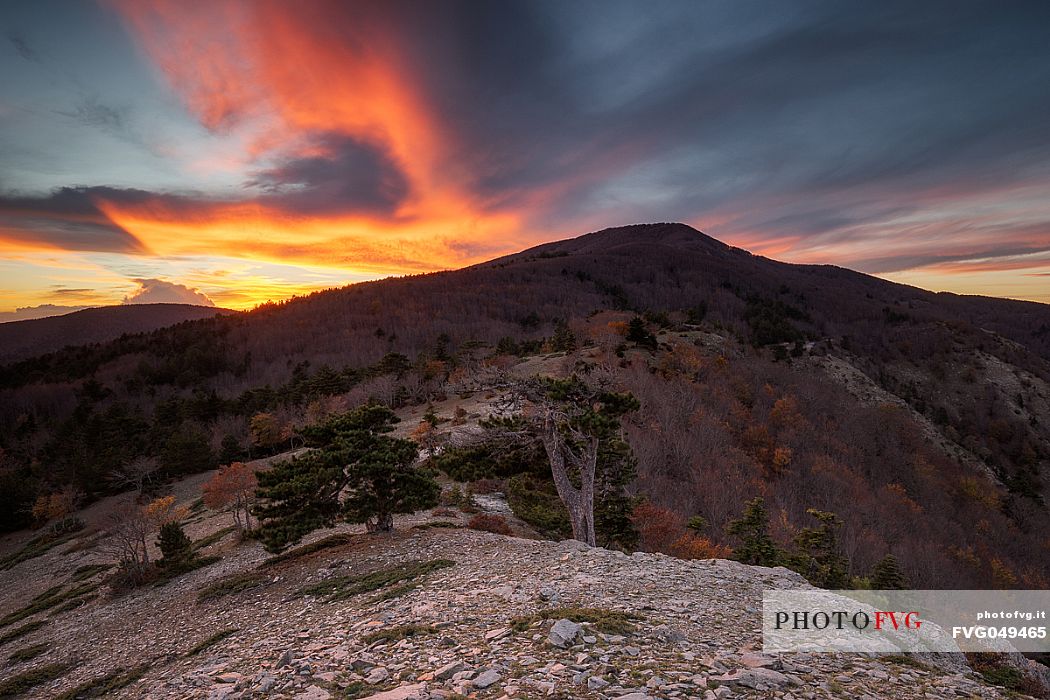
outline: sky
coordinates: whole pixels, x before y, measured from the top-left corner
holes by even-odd
[[[171,301],[239,308],[366,279],[461,267],[543,242],[613,226],[646,221],[682,221],[730,244],[790,262],[835,264],[924,288],[1050,302],[1050,3],[865,0],[546,1],[146,0],[7,0],[0,10],[0,321],[48,315],[91,305]]]

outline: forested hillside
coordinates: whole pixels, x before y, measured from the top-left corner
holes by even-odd
[[[764,498],[774,539],[785,545],[814,522],[807,508],[834,513],[842,520],[837,543],[854,576],[866,575],[887,553],[896,555],[913,584],[934,587],[1047,586],[1050,557],[1045,490],[1050,453],[1050,307],[1032,303],[930,293],[835,267],[787,265],[723,245],[680,223],[614,228],[545,246],[463,270],[359,284],[265,306],[248,313],[186,322],[164,329],[29,359],[0,368],[3,529],[28,526],[41,496],[72,490],[86,500],[133,484],[137,473],[161,480],[297,445],[297,428],[372,399],[398,409],[459,396],[486,369],[519,365],[539,355],[587,353],[587,363],[639,398],[642,408],[627,421],[626,436],[637,460],[638,477],[629,489],[676,529],[690,517],[702,517],[702,535],[717,546],[741,545],[726,529],[756,495]],[[650,548],[662,548],[654,528],[641,528]]]
[[[37,319],[0,323],[0,362],[11,362],[73,346],[106,342],[125,334],[147,332],[188,320],[195,320],[233,312],[225,309],[187,304],[155,303],[151,304],[129,304],[86,309],[58,316]]]

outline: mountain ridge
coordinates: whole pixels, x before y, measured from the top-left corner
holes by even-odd
[[[260,307],[252,312],[205,319],[0,367],[0,442],[7,464],[0,472],[14,504],[2,524],[6,530],[28,524],[22,513],[39,494],[73,483],[94,499],[112,493],[108,475],[140,457],[159,460],[172,478],[257,450],[250,424],[256,414],[270,416],[283,436],[336,411],[375,401],[397,408],[420,407],[475,390],[466,379],[499,366],[527,371],[563,354],[567,372],[595,371],[640,399],[641,409],[624,427],[640,464],[632,492],[684,519],[701,514],[719,545],[732,545],[723,529],[755,495],[763,495],[781,519],[777,539],[789,547],[795,531],[810,524],[809,508],[838,513],[851,544],[851,574],[864,576],[885,553],[894,553],[917,585],[1040,586],[1050,578],[1039,534],[1048,524],[1045,497],[1050,469],[1050,331],[1050,307],[1022,302],[948,297],[834,267],[790,265],[729,248],[681,224],[609,229],[460,270],[367,282]]]
[[[154,330],[185,321],[209,317],[219,314],[232,314],[238,312],[217,307],[172,303],[130,304],[95,307],[38,319],[27,319],[0,323],[0,364],[59,350],[68,345],[75,346],[108,341],[126,333],[140,333]]]

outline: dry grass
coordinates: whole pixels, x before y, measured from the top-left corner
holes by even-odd
[[[149,665],[143,665],[127,670],[119,668],[104,675],[89,680],[55,697],[54,700],[83,700],[105,696],[127,687],[141,678],[150,670]]]
[[[71,664],[65,663],[56,663],[39,666],[0,682],[0,698],[12,698],[17,697],[37,686],[55,680],[63,675],[71,668]]]
[[[571,606],[545,609],[531,615],[512,618],[510,626],[517,631],[523,631],[535,623],[544,620],[551,620],[566,619],[579,623],[589,623],[595,630],[608,634],[628,634],[636,630],[635,622],[641,620],[642,616],[621,611],[599,608],[588,608]]]
[[[368,574],[334,577],[299,590],[299,594],[327,597],[329,601],[343,600],[359,594],[375,591],[397,584],[410,582],[437,570],[456,565],[452,560],[439,559],[430,561],[415,561],[376,571]]]
[[[284,563],[325,550],[350,544],[355,540],[354,536],[348,533],[336,533],[315,542],[292,549],[263,561],[257,568],[265,568]]]
[[[212,647],[224,640],[232,636],[238,632],[240,628],[230,628],[216,633],[198,643],[186,653],[186,656],[195,656]]]
[[[213,600],[264,585],[269,582],[270,576],[258,572],[248,571],[231,575],[217,580],[199,589],[197,598],[198,602]]]
[[[389,643],[396,642],[409,637],[435,633],[438,629],[428,625],[408,624],[377,631],[363,636],[362,641],[367,644],[371,644],[379,642]]]

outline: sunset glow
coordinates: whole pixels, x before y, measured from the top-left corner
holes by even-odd
[[[36,4],[8,8],[0,123],[12,147],[0,183],[0,313],[23,307],[116,304],[134,294],[140,279],[160,279],[233,309],[375,277],[462,267],[543,242],[634,221],[681,220],[733,245],[791,262],[837,264],[925,288],[1050,301],[1050,133],[1034,115],[1049,105],[1050,64],[1032,22],[973,11],[945,29],[932,20],[873,10],[846,17],[814,7],[777,18],[728,4],[667,3],[641,21],[642,6],[608,5],[332,2],[117,0],[79,6]],[[974,91],[968,73],[977,67],[989,74],[987,95]],[[896,45],[872,39],[887,26],[897,31]],[[1013,32],[1008,51],[995,32]]]

